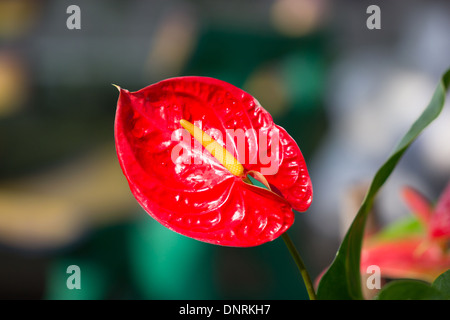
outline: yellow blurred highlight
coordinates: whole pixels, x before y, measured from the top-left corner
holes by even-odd
[[[40,1],[32,0],[0,0],[0,38],[9,39],[18,37],[29,31],[36,21],[40,7]]]
[[[73,241],[77,240],[82,233],[96,227],[130,219],[137,208],[135,201],[129,190],[116,158],[114,146],[108,145],[93,153],[85,155],[61,167],[54,168],[46,172],[0,184],[0,242],[31,249],[56,248],[69,244]]]
[[[16,56],[9,52],[0,52],[0,118],[8,116],[20,110],[23,105],[28,94],[28,85],[27,74],[24,63]]]
[[[323,19],[325,9],[327,5],[326,1],[322,0],[276,0],[273,5],[270,13],[273,26],[277,31],[286,36],[293,37],[299,37],[307,35],[319,27]]]
[[[245,91],[249,92],[253,96],[258,97],[258,100],[263,107],[274,117],[282,116],[288,112],[290,104],[289,94],[282,74],[275,66],[265,65],[255,70],[249,77],[244,86]]]
[[[174,12],[165,17],[161,24],[152,38],[151,47],[146,63],[146,72],[152,77],[163,78],[180,74],[180,73],[190,57],[195,47],[197,40],[197,26],[194,18],[185,12]]]

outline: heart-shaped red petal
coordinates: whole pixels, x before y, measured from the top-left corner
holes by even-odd
[[[312,187],[304,159],[295,141],[280,127],[275,125],[271,117],[251,95],[228,83],[215,79],[203,77],[180,77],[165,80],[135,92],[121,89],[116,113],[115,136],[117,153],[123,171],[129,183],[131,191],[143,208],[160,223],[181,234],[198,240],[216,244],[241,247],[258,245],[277,238],[291,226],[294,220],[292,208],[303,211],[309,207],[312,199]],[[206,131],[241,162],[245,171],[254,170],[263,173],[270,184],[277,193],[245,183],[242,178],[232,174],[181,127],[180,122],[183,118]]]

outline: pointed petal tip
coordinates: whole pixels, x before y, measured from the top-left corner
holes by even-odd
[[[420,220],[424,225],[428,225],[431,218],[433,214],[433,208],[429,200],[420,192],[410,186],[406,186],[401,189],[401,194],[406,204],[415,216],[420,219]]]
[[[113,86],[117,88],[119,92],[121,91],[121,87],[115,84],[110,84]]]

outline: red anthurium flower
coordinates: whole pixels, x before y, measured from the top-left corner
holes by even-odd
[[[140,204],[152,217],[171,230],[198,240],[219,245],[244,247],[258,245],[277,238],[293,224],[294,218],[292,210],[305,211],[312,201],[312,188],[304,158],[296,143],[283,128],[275,125],[269,113],[263,109],[255,98],[231,84],[216,79],[203,77],[179,77],[165,80],[135,92],[120,89],[115,122],[115,134],[116,148],[119,160],[132,192]],[[266,183],[270,190],[249,184],[248,174]]]
[[[369,265],[379,265],[382,275],[388,278],[415,278],[431,282],[439,275],[450,268],[450,255],[448,244],[450,237],[450,183],[440,197],[434,208],[429,201],[417,191],[408,187],[403,190],[403,196],[406,202],[419,221],[419,228],[410,226],[409,230],[405,229],[397,236],[384,237],[382,232],[365,240],[361,258],[361,266],[363,273]]]

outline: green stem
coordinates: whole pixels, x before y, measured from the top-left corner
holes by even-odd
[[[298,268],[302,277],[307,291],[309,296],[310,300],[316,300],[316,295],[313,284],[299,253],[287,232],[284,232],[281,236],[285,243]]]
[[[287,232],[285,232],[281,235],[287,247],[297,266],[303,279],[305,286],[309,296],[310,300],[316,300],[316,296],[313,284],[299,253]],[[248,184],[254,185],[250,178],[246,175],[243,179]],[[261,183],[270,190],[270,188],[267,183],[268,182],[264,183],[258,180],[257,181]]]

